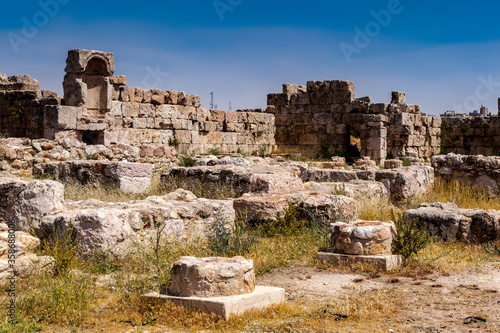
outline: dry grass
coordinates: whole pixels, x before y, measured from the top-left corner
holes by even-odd
[[[482,209],[495,209],[500,210],[500,200],[498,195],[492,195],[483,188],[467,185],[460,181],[456,181],[447,183],[437,178],[433,191],[419,197],[415,202],[451,202],[456,204],[460,208],[464,208],[471,209],[475,208]]]
[[[133,200],[142,200],[149,196],[161,196],[172,192],[178,189],[183,189],[191,191],[198,197],[219,200],[234,198],[241,196],[241,192],[238,187],[228,183],[219,184],[206,181],[192,179],[188,180],[179,177],[173,178],[166,178],[166,182],[160,183],[160,174],[155,174],[152,179],[152,183],[150,191],[144,194],[136,194],[124,192],[112,185],[106,186],[96,186],[89,184],[83,185],[78,182],[64,182],[65,190],[65,199],[76,201],[94,199],[106,202],[127,202]]]
[[[436,272],[444,274],[449,274],[458,272],[468,268],[478,267],[482,264],[489,262],[496,262],[500,261],[500,257],[487,252],[483,245],[472,245],[461,243],[454,243],[434,242],[420,251],[410,264],[400,273],[411,276],[415,274],[424,273],[429,273]]]

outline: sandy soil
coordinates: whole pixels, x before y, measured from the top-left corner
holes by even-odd
[[[264,285],[283,287],[287,292],[290,301],[312,304],[319,302],[323,302],[351,293],[355,290],[368,290],[375,289],[392,290],[402,295],[404,305],[398,310],[396,318],[390,318],[394,325],[394,332],[410,331],[419,332],[500,332],[500,264],[487,264],[485,265],[447,276],[433,274],[418,278],[385,276],[371,278],[365,275],[359,275],[342,272],[320,271],[314,268],[300,267],[283,268],[259,277],[258,283]],[[478,323],[464,324],[464,320],[470,316],[477,316],[486,319],[486,323]]]

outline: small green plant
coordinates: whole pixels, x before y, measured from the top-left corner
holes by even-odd
[[[244,152],[239,148],[237,149],[237,153],[242,155],[244,157],[248,156],[248,154]]]
[[[213,149],[209,149],[207,153],[209,154],[207,155],[212,155],[217,156],[221,155],[221,152],[219,148],[211,148]]]
[[[326,159],[331,159],[332,155],[330,152],[330,145],[326,144],[322,144],[321,146],[320,157]]]
[[[44,254],[53,257],[55,260],[55,274],[65,274],[76,260],[76,255],[78,247],[78,242],[75,241],[72,227],[58,226],[54,225],[50,233],[43,237],[42,244],[42,250]]]
[[[288,236],[295,235],[299,233],[310,226],[310,221],[307,219],[302,217],[299,213],[294,205],[290,203],[287,210],[283,214],[279,212],[278,213],[276,220],[269,220],[263,221],[257,217],[252,220],[254,227],[258,229],[263,236],[268,237],[272,237],[278,235]]]
[[[180,144],[180,143],[177,138],[173,137],[171,138],[169,138],[168,142],[169,146],[171,146],[177,148]]]
[[[260,157],[264,157],[268,156],[269,148],[270,148],[270,144],[268,143],[266,144],[264,144],[260,145],[259,149],[258,154]]]
[[[264,131],[262,130],[258,130],[260,131],[257,131],[255,135],[256,135],[257,138],[262,137],[262,136],[264,133]]]
[[[246,224],[244,220],[239,219],[234,222],[234,226],[229,226],[220,218],[216,218],[213,224],[209,228],[209,232],[208,241],[210,249],[215,256],[227,256],[244,255],[248,254],[252,246],[256,242],[256,238],[254,234],[246,230]]]
[[[86,155],[86,159],[89,160],[99,160],[99,155],[96,153],[92,153],[94,154]]]
[[[500,248],[496,245],[491,244],[493,243],[485,243],[483,245],[485,249],[488,253],[496,255],[500,255]]]
[[[397,216],[392,210],[391,215],[396,226],[397,234],[393,241],[392,249],[394,253],[402,255],[406,264],[412,256],[417,254],[422,249],[426,247],[432,239],[426,229],[426,225],[417,219],[413,219],[408,224],[408,216],[404,214]]]
[[[185,155],[181,155],[178,159],[178,165],[182,167],[191,167],[195,165],[196,164],[196,160],[190,157]]]

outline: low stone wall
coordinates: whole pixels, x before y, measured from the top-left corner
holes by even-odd
[[[480,155],[458,155],[451,153],[447,155],[440,155],[432,157],[432,165],[435,171],[436,176],[448,182],[458,180],[465,182],[467,184],[480,186],[485,188],[492,193],[498,194],[500,187],[500,157],[496,156],[491,156],[487,157]]]

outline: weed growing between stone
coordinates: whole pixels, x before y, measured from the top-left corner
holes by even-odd
[[[418,219],[408,221],[407,214],[397,215],[393,212],[391,212],[392,218],[396,226],[397,234],[393,240],[392,249],[394,254],[398,254],[402,255],[406,265],[411,257],[417,255],[420,250],[424,248],[430,243],[431,239],[430,235],[426,230],[426,225],[418,221]]]

